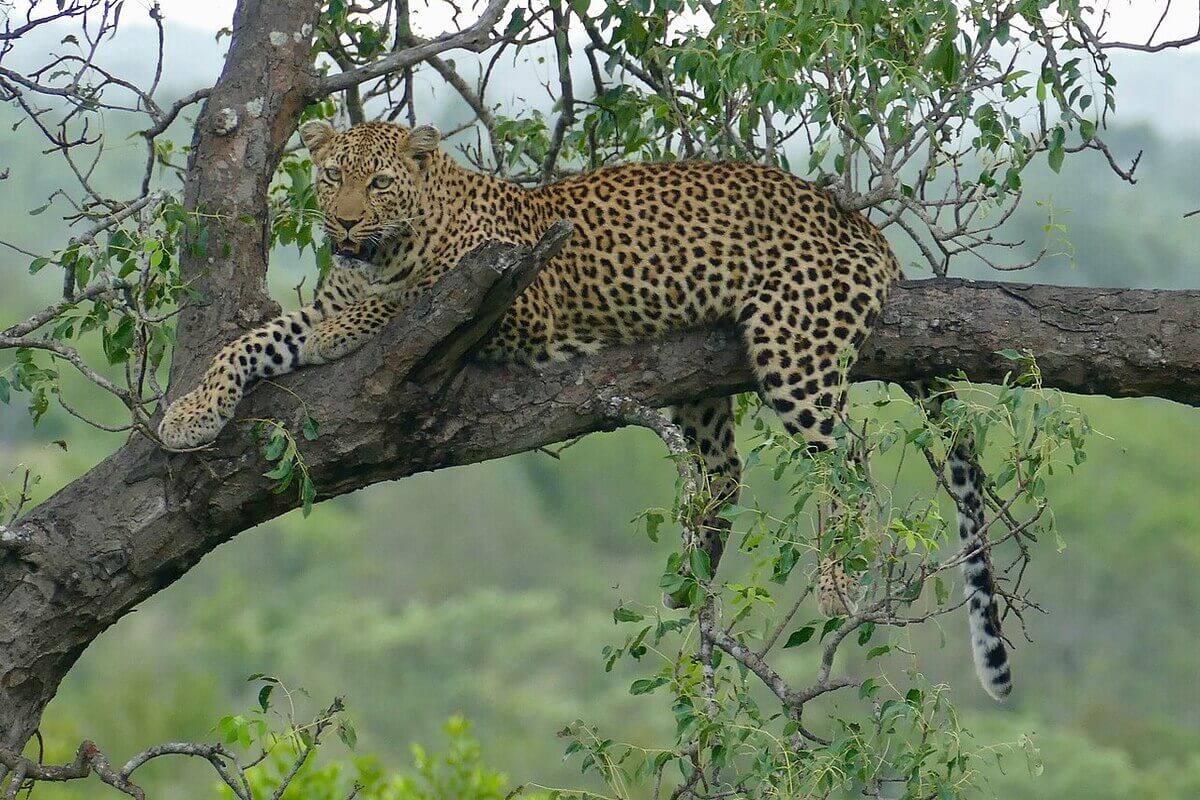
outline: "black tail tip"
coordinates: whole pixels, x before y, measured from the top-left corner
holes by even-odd
[[[999,674],[981,675],[981,682],[986,692],[994,699],[998,701],[1004,701],[1011,695],[1013,687],[1010,671],[1006,664]]]

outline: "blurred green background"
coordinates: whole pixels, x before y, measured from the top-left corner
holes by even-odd
[[[534,453],[384,484],[248,531],[212,554],[181,581],[120,622],[83,655],[45,717],[47,758],[66,759],[82,737],[94,739],[116,760],[159,740],[211,739],[217,717],[251,708],[255,690],[245,676],[262,671],[309,690],[315,706],[344,693],[359,733],[358,751],[377,755],[384,769],[406,769],[413,741],[435,750],[444,744],[441,723],[458,711],[473,721],[486,763],[518,782],[580,786],[575,763],[563,763],[555,731],[578,716],[598,723],[612,736],[648,744],[670,733],[671,717],[659,699],[629,696],[630,671],[604,674],[600,648],[623,637],[610,613],[618,598],[655,603],[657,578],[672,536],[654,546],[630,521],[641,509],[671,501],[674,471],[650,433],[629,431],[589,437],[558,460]],[[927,676],[950,684],[967,725],[981,742],[1008,741],[1034,731],[1047,767],[1037,779],[1015,761],[993,770],[989,786],[1003,798],[1165,798],[1200,797],[1200,413],[1166,401],[1079,398],[1099,431],[1083,469],[1050,491],[1066,550],[1043,541],[1027,582],[1048,614],[1029,617],[1030,645],[1018,640],[1014,657],[1015,697],[1003,707],[992,703],[975,684],[962,620],[954,618],[912,637]],[[1179,288],[1200,286],[1200,221],[1182,215],[1200,205],[1200,135],[1194,106],[1179,108],[1200,69],[1199,57],[1169,54],[1155,60],[1129,59],[1119,93],[1136,109],[1110,137],[1119,156],[1145,149],[1137,187],[1118,182],[1098,156],[1069,160],[1060,176],[1040,167],[1029,176],[1026,202],[1009,227],[1033,254],[1044,240],[1047,207],[1063,224],[1075,258],[1061,254],[1012,279],[1071,284]],[[52,211],[29,217],[66,178],[65,168],[27,128],[12,132],[13,111],[0,107],[0,166],[11,173],[0,185],[0,237],[41,253],[62,244],[64,228]],[[121,442],[53,411],[33,430],[17,398],[0,412],[0,482],[11,492],[25,464],[42,474],[38,498],[82,472]],[[0,250],[0,326],[23,316],[57,292],[58,275],[26,276],[27,258]],[[205,797],[213,782],[204,764],[149,766],[142,777],[155,798]],[[211,79],[220,53],[208,34],[174,28],[172,41],[195,56],[169,78],[180,93]],[[101,185],[124,186],[140,153],[114,122],[112,155],[96,178]],[[283,251],[273,260],[272,286],[281,300],[312,266]],[[99,796],[108,789],[39,785],[43,798]],[[452,127],[457,111],[427,98],[428,120]],[[965,260],[959,274],[994,278]],[[768,504],[772,488],[752,479]],[[929,491],[915,476],[906,487]]]

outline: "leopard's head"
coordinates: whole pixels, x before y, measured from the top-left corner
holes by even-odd
[[[413,222],[422,216],[420,201],[431,155],[436,152],[440,134],[431,126],[408,127],[388,122],[363,123],[339,133],[327,120],[311,120],[300,126],[300,138],[308,150],[317,173],[315,188],[326,231],[335,255],[369,262],[386,238],[408,234]]]

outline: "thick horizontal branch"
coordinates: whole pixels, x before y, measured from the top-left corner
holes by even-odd
[[[695,331],[657,342],[612,348],[593,356],[542,368],[474,365],[424,384],[411,380],[413,341],[395,337],[410,321],[400,320],[353,357],[333,365],[305,370],[254,391],[239,411],[243,418],[274,417],[297,425],[301,416],[298,397],[321,423],[322,436],[301,448],[322,499],[418,472],[502,457],[616,425],[597,398],[631,397],[648,406],[749,389],[752,375],[736,338],[726,330]],[[32,512],[15,529],[0,532],[0,736],[20,734],[22,709],[40,708],[85,646],[137,603],[176,580],[208,552],[241,531],[294,508],[296,497],[272,493],[262,456],[243,425],[234,424],[207,453],[171,456],[137,438]],[[1094,290],[955,281],[906,283],[896,287],[875,334],[864,346],[854,378],[905,381],[963,371],[975,381],[1000,381],[1012,364],[995,351],[1027,348],[1037,355],[1046,384],[1071,391],[1121,396],[1153,395],[1200,405],[1200,291]]]
[[[1200,290],[1169,291],[1155,290],[1069,288],[1044,285],[943,280],[902,283],[895,289],[874,335],[867,343],[853,372],[854,379],[903,381],[951,375],[961,369],[972,381],[999,383],[1014,364],[997,353],[1005,349],[1030,350],[1038,360],[1046,385],[1069,392],[1120,397],[1155,396],[1195,406],[1200,403]]]
[[[311,90],[311,96],[316,99],[421,63],[451,49],[463,49],[480,52],[493,45],[492,30],[500,19],[509,0],[492,0],[475,23],[459,31],[448,33],[434,39],[419,42],[395,51],[367,65],[327,76],[317,82]]]

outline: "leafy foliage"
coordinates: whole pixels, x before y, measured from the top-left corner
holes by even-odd
[[[289,795],[314,800],[340,800],[352,796],[366,800],[503,800],[508,794],[508,777],[483,765],[480,745],[472,735],[470,723],[461,716],[451,716],[441,728],[447,740],[442,751],[428,752],[419,745],[412,745],[412,769],[388,775],[374,757],[359,755],[315,767],[311,735],[303,728],[290,727],[285,733],[269,732],[262,716],[257,709],[250,720],[242,716],[226,716],[217,726],[227,743],[248,750],[257,744],[264,755],[257,766],[247,772],[249,786],[254,797],[273,797],[283,787]],[[354,728],[344,716],[338,722],[340,739],[352,751],[355,746]],[[228,787],[221,786],[217,795],[234,800],[235,796]],[[265,715],[270,706],[263,702],[261,714]],[[279,685],[273,678],[263,688]],[[303,764],[298,772],[295,767],[298,762]]]
[[[1029,735],[1001,745],[976,742],[959,720],[946,687],[925,678],[918,654],[905,646],[908,628],[963,608],[947,587],[964,555],[938,556],[957,535],[934,500],[901,496],[884,478],[906,460],[927,458],[939,472],[951,444],[969,432],[997,478],[989,484],[988,549],[1005,543],[1017,553],[1003,594],[1014,622],[1032,603],[1020,590],[1030,541],[1054,533],[1053,515],[1046,515],[1045,481],[1059,468],[1073,469],[1084,460],[1091,424],[1077,407],[1042,386],[1036,363],[1026,354],[1011,352],[1016,368],[999,388],[960,385],[934,420],[910,402],[880,390],[872,403],[851,410],[842,423],[845,441],[840,449],[810,457],[802,443],[770,427],[753,398],[744,398],[739,407],[756,432],[746,467],[767,472],[791,503],[789,509],[769,509],[749,499],[723,512],[738,526],[730,541],[747,556],[743,574],[723,573],[715,582],[702,562],[681,575],[681,566],[697,551],[670,554],[662,572],[662,588],[677,593],[686,583],[693,611],[686,619],[663,618],[659,609],[623,602],[613,613],[614,622],[631,629],[622,642],[604,648],[606,670],[625,658],[638,664],[642,674],[628,687],[632,695],[663,695],[675,721],[673,741],[651,746],[613,740],[591,724],[578,720],[562,732],[570,741],[565,753],[622,797],[634,786],[658,785],[677,774],[680,797],[727,791],[743,797],[850,797],[887,791],[904,798],[964,798],[978,792],[984,764],[996,754],[1025,754],[1034,770],[1038,750]],[[816,563],[829,556],[841,562],[864,593],[849,617],[803,619],[804,600],[814,591]],[[844,658],[865,678],[838,678],[831,667],[843,643],[858,646]],[[645,514],[654,536],[663,518],[681,516],[665,509]],[[814,671],[810,686],[791,675]],[[856,467],[847,458],[851,448],[859,457]]]
[[[36,425],[55,399],[69,412],[79,415],[63,395],[60,364],[75,364],[90,377],[97,376],[76,355],[75,349],[97,341],[103,354],[103,368],[117,368],[122,372],[123,387],[100,377],[101,386],[117,396],[129,409],[132,421],[121,428],[143,427],[148,417],[146,407],[162,395],[155,378],[173,341],[173,318],[182,304],[199,299],[178,271],[178,250],[186,248],[198,256],[210,252],[204,213],[185,209],[173,197],[153,194],[140,213],[124,220],[93,241],[78,241],[51,255],[35,258],[28,267],[32,275],[52,266],[62,271],[80,291],[57,305],[44,322],[25,331],[13,350],[13,362],[0,372],[0,402],[10,403],[13,393],[27,393],[29,411]],[[28,336],[39,327],[44,329],[44,338]]]
[[[252,421],[251,434],[262,444],[264,458],[275,466],[263,475],[275,483],[272,491],[277,494],[284,492],[295,482],[303,516],[307,517],[311,512],[317,491],[307,465],[302,456],[296,439],[286,426],[275,420],[257,419]],[[301,428],[304,439],[311,441],[318,437],[318,423],[314,418],[306,414],[303,419]]]
[[[988,249],[1020,246],[990,235],[1017,209],[1026,169],[1042,154],[1056,173],[1069,153],[1102,151],[1118,176],[1131,181],[1137,158],[1127,170],[1116,163],[1102,135],[1115,104],[1116,77],[1093,29],[1092,7],[1060,0],[980,1],[781,0],[749,3],[684,0],[639,0],[627,3],[531,3],[515,10],[507,32],[520,49],[553,37],[560,66],[555,119],[536,109],[516,114],[506,109],[479,116],[492,145],[492,168],[522,180],[543,181],[559,163],[568,170],[632,159],[730,158],[774,163],[822,182],[845,209],[878,209],[877,222],[884,229],[894,224],[914,242],[925,264],[943,276],[952,257],[969,253],[994,266]],[[566,32],[572,23],[584,27],[591,82],[578,87],[561,65],[571,49]],[[487,166],[481,146],[463,150],[480,167]],[[471,104],[486,105],[486,76]]]

